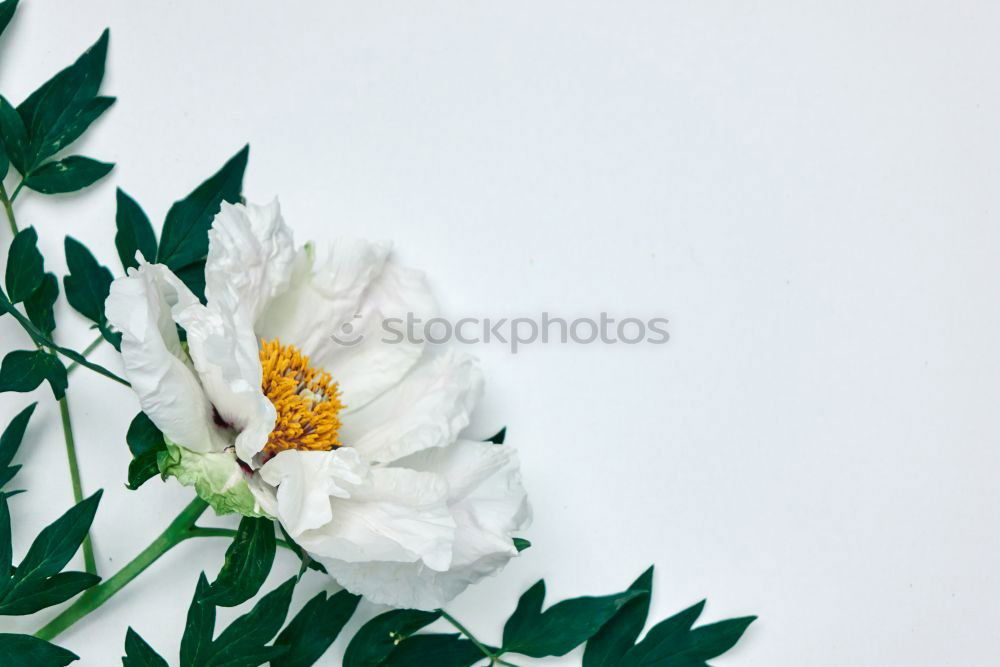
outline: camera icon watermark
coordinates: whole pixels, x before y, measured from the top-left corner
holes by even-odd
[[[635,317],[615,318],[602,311],[597,318],[579,317],[571,319],[553,316],[548,312],[542,312],[539,317],[492,318],[465,317],[454,320],[441,317],[423,319],[410,312],[404,317],[385,318],[380,321],[376,333],[383,344],[417,343],[444,344],[452,341],[467,345],[500,343],[507,346],[512,354],[517,354],[522,347],[537,344],[614,344],[633,345],[644,344],[661,345],[669,342],[668,319],[660,317],[646,319]],[[360,344],[369,337],[357,323],[361,316],[356,316],[354,320],[343,324],[330,336],[337,344],[350,347]]]

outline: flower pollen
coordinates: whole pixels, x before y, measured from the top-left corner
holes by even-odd
[[[338,386],[329,373],[310,366],[308,357],[293,345],[282,345],[278,339],[262,342],[259,353],[262,366],[262,391],[274,406],[277,413],[275,425],[263,450],[263,457],[270,458],[284,450],[291,449],[325,451],[340,447],[339,430],[341,423],[337,415],[344,406],[340,400]]]

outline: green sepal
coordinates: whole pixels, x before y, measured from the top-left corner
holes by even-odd
[[[133,458],[129,465],[127,489],[136,490],[146,481],[159,474],[158,457],[160,452],[164,452],[166,447],[163,435],[144,412],[139,412],[131,422],[126,435],[126,441]]]
[[[158,453],[158,467],[163,479],[172,476],[183,485],[194,487],[197,494],[211,506],[219,516],[234,512],[246,516],[257,517],[268,516],[261,509],[249,488],[244,474],[232,452],[198,453],[175,444],[166,439],[166,449]]]

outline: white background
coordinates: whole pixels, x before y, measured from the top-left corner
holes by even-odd
[[[0,90],[16,103],[111,27],[110,63],[104,90],[120,100],[79,146],[79,152],[119,163],[111,177],[78,197],[18,199],[20,224],[37,226],[48,265],[63,274],[62,238],[71,233],[119,272],[113,246],[114,186],[128,190],[158,224],[168,207],[249,140],[252,146],[245,193],[260,203],[277,194],[299,241],[349,235],[392,239],[405,262],[426,269],[447,315],[459,316],[610,315],[670,318],[671,342],[665,346],[535,345],[514,356],[500,345],[477,347],[488,375],[488,391],[471,431],[483,437],[505,424],[521,456],[537,519],[526,535],[535,545],[504,572],[458,598],[449,610],[493,643],[521,590],[544,575],[551,598],[619,591],[650,563],[657,564],[652,618],[658,620],[706,596],[705,620],[755,613],[761,618],[720,665],[966,665],[993,663],[1000,591],[996,518],[1000,311],[995,265],[1000,246],[999,11],[988,2],[376,2],[370,3],[26,0],[0,46]],[[138,405],[129,392],[85,371],[77,371],[69,394],[86,490],[106,489],[94,529],[100,570],[109,575],[154,537],[191,495],[188,489],[153,481],[135,493],[122,488],[128,459],[123,434]],[[217,572],[225,541],[184,543],[60,641],[90,665],[116,665],[128,624],[173,660],[198,571]],[[46,388],[18,460],[26,493],[13,499],[17,558],[36,532],[72,504],[57,411]],[[64,305],[57,337],[79,349],[93,337]],[[5,350],[29,344],[6,317],[0,323]],[[7,393],[1,397],[3,423],[31,399]],[[295,570],[294,557],[281,552],[269,587]],[[296,607],[326,582],[311,573],[296,598]],[[37,628],[38,617],[1,621],[23,631]],[[107,345],[94,358],[117,368]],[[343,641],[321,663],[337,664]]]

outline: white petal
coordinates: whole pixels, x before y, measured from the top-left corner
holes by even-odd
[[[386,343],[386,319],[406,320],[408,314],[425,321],[433,315],[436,309],[423,274],[388,260],[389,244],[342,240],[314,251],[309,245],[296,258],[289,289],[275,299],[257,321],[257,332],[265,341],[277,338],[300,348],[316,366],[329,371],[340,386],[343,402],[354,410],[361,407],[399,381],[419,359],[425,343],[408,340]]]
[[[447,484],[439,475],[408,470],[371,467],[359,483],[354,483],[339,474],[335,481],[338,493],[329,495],[330,520],[321,526],[302,532],[296,539],[303,548],[316,557],[333,558],[350,562],[363,562],[372,560],[418,562],[429,568],[440,570],[447,569],[451,562],[451,547],[456,526],[447,508]],[[286,477],[278,490],[278,511],[282,512],[280,494],[286,483],[296,482],[296,477]],[[290,499],[306,492],[301,490],[289,490]],[[366,465],[358,458],[358,464]],[[341,491],[349,495],[343,498]]]
[[[374,602],[400,607],[430,609],[441,607],[470,585],[502,568],[517,552],[512,541],[515,532],[524,528],[530,519],[530,510],[520,477],[516,454],[510,447],[461,440],[452,447],[422,451],[396,463],[414,469],[443,475],[449,483],[449,507],[457,523],[451,568],[446,571],[434,571],[415,563],[368,562],[352,563],[330,559],[321,559],[330,574],[345,588]]]
[[[439,356],[425,355],[402,381],[359,410],[342,413],[343,425],[340,432],[342,442],[357,449],[368,460],[374,462],[390,462],[424,449],[446,446],[455,442],[460,431],[468,425],[471,414],[482,392],[482,375],[475,358],[450,350]]]
[[[292,233],[283,220],[277,198],[267,206],[222,203],[220,212],[216,215],[209,233],[209,249],[205,267],[206,297],[210,307],[218,306],[234,313],[241,311],[252,324],[271,300],[286,289],[290,280],[295,253]]]
[[[188,366],[175,327],[175,321],[180,311],[198,303],[197,298],[165,266],[148,264],[142,261],[138,269],[130,270],[129,275],[114,280],[106,304],[106,312],[109,322],[122,333],[121,350],[125,373],[139,399],[142,409],[159,429],[171,440],[196,452],[221,451],[227,444],[223,436],[213,424],[212,407],[194,373]]]
[[[422,339],[412,340],[402,335],[408,316],[425,322],[435,314],[436,306],[422,272],[404,267],[390,260],[365,292],[354,319],[350,321],[350,333],[335,329],[322,348],[314,353],[312,361],[332,374],[338,383],[344,404],[351,410],[359,409],[400,381],[419,359],[425,347]]]
[[[349,489],[365,483],[369,475],[368,467],[354,451],[346,447],[331,451],[310,451],[288,450],[280,452],[259,469],[258,475],[263,484],[254,484],[254,491],[264,496],[262,504],[272,506],[276,515],[292,537],[298,537],[303,531],[320,527],[332,520],[331,497],[344,498],[350,497]]]
[[[261,387],[262,371],[257,342],[252,329],[242,312],[231,313],[220,304],[209,308],[196,302],[178,313],[178,322],[186,331],[190,355],[206,393],[223,420],[238,432],[235,443],[237,455],[246,463],[252,464],[254,456],[262,450],[276,421],[276,409],[264,395]]]
[[[356,240],[342,240],[318,250],[309,245],[299,251],[294,262],[289,287],[281,296],[273,300],[257,320],[257,334],[264,340],[280,339],[282,343],[295,345],[307,355],[313,356],[325,349],[330,342],[330,336],[357,314],[363,293],[374,278],[381,272],[390,248],[387,243],[372,243]]]

